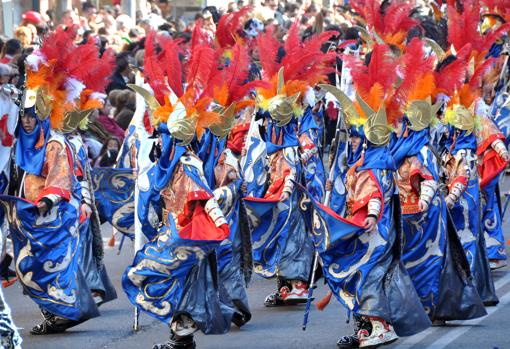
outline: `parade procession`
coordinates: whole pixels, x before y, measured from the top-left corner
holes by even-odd
[[[508,322],[507,267],[508,225],[504,224],[510,189],[505,179],[510,160],[510,0],[351,0],[323,8],[310,1],[265,1],[261,4],[225,1],[225,8],[205,7],[189,20],[167,21],[169,1],[149,1],[150,14],[132,20],[113,5],[97,11],[96,4],[84,2],[81,11],[68,10],[61,19],[34,11],[24,13],[15,38],[2,41],[0,64],[0,348],[93,348],[98,347],[172,349],[275,348],[435,348],[418,344],[441,332],[438,349],[465,335]],[[462,348],[508,348],[508,333],[501,342],[493,330]],[[89,344],[85,338],[99,336],[112,333],[104,346]],[[297,336],[324,338],[328,340],[305,346]],[[88,334],[87,324],[100,323],[97,330]],[[127,333],[124,338],[109,327],[109,323]],[[139,340],[147,330],[154,338]]]

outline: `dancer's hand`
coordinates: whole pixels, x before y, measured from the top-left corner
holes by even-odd
[[[285,202],[286,201],[290,198],[290,194],[289,193],[284,191],[281,196],[279,201],[281,202]]]
[[[49,208],[49,207],[45,201],[40,201],[37,203],[37,207],[39,214],[39,215],[43,216],[44,215],[48,212]]]
[[[453,207],[455,204],[453,200],[450,196],[446,196],[445,201],[448,209],[454,208]]]
[[[423,212],[427,211],[429,207],[429,205],[426,201],[422,200],[419,200],[418,204],[419,208],[420,211]]]
[[[328,179],[327,181],[326,179],[325,189],[326,191],[331,192],[333,187],[332,181]]]
[[[370,216],[366,218],[364,222],[364,227],[367,231],[371,232],[372,231],[376,228],[377,224],[377,220],[375,217],[371,216]]]
[[[92,211],[91,207],[88,204],[84,203],[80,206],[80,212],[81,218],[82,216],[84,220],[87,219],[88,219],[91,217]]]

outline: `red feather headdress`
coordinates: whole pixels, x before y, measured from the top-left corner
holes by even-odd
[[[346,56],[346,63],[351,72],[352,79],[358,94],[371,109],[377,112],[381,107],[385,106],[386,101],[390,100],[393,96],[395,92],[395,84],[397,80],[397,60],[393,55],[389,46],[382,44],[375,44],[373,48],[368,66],[360,59],[352,56]],[[369,116],[365,114],[357,101],[355,104],[361,119],[355,123],[364,124]],[[394,123],[397,111],[387,110],[387,116],[390,116],[387,123]]]
[[[45,38],[40,49],[27,58],[27,88],[36,92],[37,96],[36,106],[41,117],[49,117],[52,128],[61,130],[65,127],[67,132],[70,124],[66,120],[70,117],[72,112],[88,111],[94,109],[101,108],[103,104],[104,91],[114,70],[114,55],[112,51],[106,50],[101,57],[97,47],[92,39],[86,43],[78,46],[74,42],[76,35],[76,28],[71,28],[67,30],[59,29]],[[77,121],[73,119],[73,125]]]
[[[271,99],[280,93],[289,97],[298,94],[302,97],[308,88],[313,87],[320,82],[325,80],[327,74],[335,71],[331,63],[336,57],[336,52],[329,52],[325,53],[321,51],[321,47],[326,43],[331,36],[337,35],[335,31],[330,31],[315,35],[302,42],[299,35],[299,27],[297,21],[291,27],[284,42],[283,47],[274,36],[273,28],[269,28],[257,38],[257,44],[260,56],[260,61],[262,68],[262,75],[265,81],[270,81],[272,87],[268,88],[260,88],[257,90],[260,96],[267,100]],[[278,83],[278,72],[283,68],[284,85],[282,91],[278,91],[277,87]],[[285,51],[282,59],[278,63],[278,54],[281,48]]]
[[[216,40],[219,46],[223,48],[233,47],[238,39],[239,41],[238,33],[242,26],[244,17],[252,10],[251,6],[246,6],[235,12],[229,13],[222,16],[219,21],[217,26],[216,33]]]
[[[381,6],[382,2],[380,0],[362,1],[350,1],[350,4],[355,11],[363,18],[368,30],[381,38],[385,43],[403,48],[403,44],[407,36],[408,31],[412,28],[418,25],[418,21],[414,19],[410,16],[412,10],[412,6],[409,2],[400,0],[394,1],[382,13]]]
[[[448,39],[451,44],[457,51],[469,44],[472,50],[470,57],[475,59],[475,66],[482,64],[492,44],[502,35],[510,29],[510,23],[504,24],[497,29],[483,36],[479,31],[480,13],[480,4],[478,0],[467,0],[463,2],[462,11],[450,3],[447,8],[448,20]]]

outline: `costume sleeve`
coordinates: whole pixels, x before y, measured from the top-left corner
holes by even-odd
[[[459,151],[455,156],[452,161],[454,161],[454,165],[452,169],[453,173],[451,175],[453,179],[448,186],[448,194],[446,200],[451,202],[456,203],[465,191],[467,187],[470,176],[468,164],[463,152]]]
[[[491,143],[491,147],[495,150],[498,155],[502,157],[508,156],[508,151],[504,143],[501,139],[498,138]]]
[[[350,215],[355,223],[362,224],[366,217],[370,215],[379,218],[382,212],[383,198],[383,194],[372,172],[368,170],[363,170],[352,174],[356,177],[354,187],[350,190],[353,190],[352,199],[352,207],[349,207]]]
[[[39,195],[36,201],[37,203],[44,198],[54,204],[58,203],[61,200],[70,200],[72,188],[72,163],[70,151],[59,142],[55,141],[50,141],[47,146],[46,151],[45,167],[47,172],[44,189]]]
[[[93,203],[91,190],[90,188],[90,184],[88,180],[87,169],[80,166],[81,174],[82,175],[77,177],[80,183],[82,198],[82,203],[84,203],[91,207]]]
[[[318,153],[318,150],[315,144],[306,132],[299,136],[299,149],[301,157],[301,160],[305,163],[314,155]]]
[[[286,192],[291,195],[294,190],[294,183],[297,179],[297,169],[298,161],[297,146],[292,148],[288,148],[284,150],[284,157],[289,168],[289,171],[285,179],[283,190],[283,192]]]
[[[482,117],[480,120],[481,126],[477,133],[477,151],[478,155],[481,155],[492,146],[495,141],[499,140],[503,140],[506,138],[503,134],[492,120],[486,117]]]

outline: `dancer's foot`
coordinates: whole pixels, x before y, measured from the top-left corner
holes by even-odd
[[[372,317],[371,319],[369,316],[370,327],[361,328],[358,332],[359,344],[359,348],[374,348],[378,346],[388,344],[393,342],[397,340],[398,338],[392,326],[385,321],[379,318]]]

